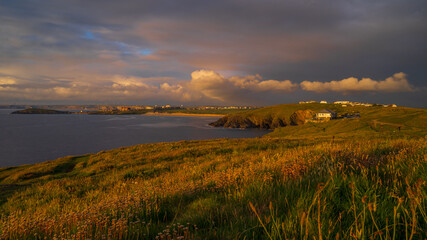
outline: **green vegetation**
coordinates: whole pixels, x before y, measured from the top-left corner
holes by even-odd
[[[277,105],[251,110],[245,111],[237,114],[245,118],[252,117],[262,118],[277,117],[285,120],[288,122],[289,118],[291,114],[298,110],[308,110],[319,111],[323,109],[329,109],[341,113],[348,111],[348,110],[336,104],[327,104],[312,103],[308,104],[285,104]]]
[[[322,123],[307,123],[301,126],[291,126],[276,129],[270,136],[275,137],[284,137],[289,139],[302,138],[320,138],[341,137],[343,138],[357,136],[370,138],[374,137],[395,138],[404,136],[423,137],[427,135],[427,110],[423,109],[406,108],[402,107],[394,108],[385,108],[380,106],[378,107],[355,107],[337,108],[337,114],[342,115],[360,113],[361,118],[350,118],[336,119]]]
[[[43,163],[0,169],[0,239],[105,239],[225,239],[425,239],[427,235],[427,142],[425,136],[426,110],[403,108],[373,108],[360,109],[361,118],[334,120],[324,123],[279,128],[265,137],[252,139],[225,139],[137,145],[83,156],[67,157]],[[274,106],[268,109],[257,109],[258,113],[273,113]],[[283,110],[284,116],[293,110]]]
[[[376,106],[372,107],[356,106],[343,107],[337,104],[325,104],[313,103],[309,104],[286,104],[278,105],[236,113],[225,117],[230,120],[241,121],[249,120],[251,124],[244,124],[240,123],[228,125],[233,126],[263,127],[263,123],[267,123],[267,128],[272,128],[277,130],[270,136],[283,137],[308,137],[312,138],[314,133],[317,136],[331,136],[343,133],[343,136],[353,135],[355,132],[360,133],[375,134],[385,132],[403,132],[406,134],[415,134],[418,136],[424,136],[427,132],[425,127],[427,122],[427,110],[402,107],[390,107]],[[299,110],[310,110],[316,112],[323,109],[328,109],[337,112],[338,118],[329,122],[323,123],[313,123],[305,124],[304,127],[291,125],[291,115]],[[273,124],[275,120],[281,120],[288,127],[277,128],[277,124]],[[357,114],[359,112],[361,118],[342,118],[345,116]],[[224,125],[222,123],[217,126]]]

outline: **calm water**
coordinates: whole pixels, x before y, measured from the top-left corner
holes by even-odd
[[[214,128],[207,125],[219,117],[203,117],[151,116],[137,115],[125,116],[103,115],[30,115],[10,114],[13,110],[0,109],[0,167],[12,166],[35,163],[56,159],[65,156],[99,152],[99,151],[145,143],[165,142],[185,140],[193,140],[223,138],[249,138],[261,136],[268,132],[260,130],[247,130]]]

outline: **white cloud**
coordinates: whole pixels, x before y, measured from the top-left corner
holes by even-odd
[[[13,78],[9,76],[0,76],[0,85],[12,85],[17,84],[17,83],[16,79]]]
[[[116,75],[113,79],[113,83],[112,87],[115,88],[126,88],[131,87],[129,88],[136,87],[140,87],[149,88],[149,87],[146,83],[145,84],[141,78],[133,77],[128,77]]]
[[[283,81],[271,80],[267,80],[263,81],[261,75],[250,75],[243,77],[235,76],[228,78],[225,77],[216,72],[209,70],[198,70],[191,73],[190,87],[194,90],[203,93],[206,97],[222,101],[227,101],[229,98],[239,96],[243,91],[256,92],[290,92],[295,91],[298,85],[288,80]]]
[[[358,79],[353,77],[331,82],[305,81],[299,85],[288,80],[281,81],[275,80],[263,80],[260,75],[237,76],[225,77],[215,71],[207,70],[192,71],[190,80],[180,81],[167,77],[151,78],[142,78],[134,76],[112,75],[95,76],[89,75],[83,75],[78,78],[60,77],[53,77],[43,80],[33,81],[24,76],[13,76],[0,73],[0,95],[0,100],[15,99],[33,101],[46,101],[125,102],[130,101],[135,102],[149,100],[153,102],[162,102],[169,101],[178,103],[217,104],[251,103],[262,100],[267,97],[274,96],[295,91],[300,86],[302,90],[321,93],[332,91],[344,93],[369,91],[386,92],[396,92],[413,91],[414,89],[408,82],[405,73],[397,73],[381,82],[367,78]],[[86,81],[86,79],[94,79],[97,81]]]
[[[202,98],[202,95],[196,92],[193,92],[189,89],[185,87],[180,84],[172,85],[168,83],[162,83],[160,86],[160,94],[168,95],[176,100],[183,102],[187,102],[199,100]]]
[[[333,91],[346,93],[350,92],[367,91],[390,92],[404,92],[413,91],[414,89],[409,83],[406,77],[406,74],[402,72],[395,74],[387,79],[380,81],[373,80],[369,78],[362,78],[360,81],[356,78],[352,77],[340,80],[340,81],[323,82],[313,81],[304,81],[300,83],[301,89],[307,91],[320,92],[318,93]]]

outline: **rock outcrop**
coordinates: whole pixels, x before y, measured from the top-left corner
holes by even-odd
[[[297,110],[297,111],[292,114],[291,113],[290,120],[290,124],[293,125],[302,125],[305,123],[305,119],[308,118],[312,118],[315,116],[315,112],[314,112],[311,110]]]
[[[278,116],[272,117],[270,116],[266,118],[257,117],[252,115],[245,117],[238,115],[230,115],[223,117],[215,122],[209,124],[215,127],[238,128],[252,128],[269,129],[273,129],[279,127],[283,127],[287,125],[286,120],[276,117]]]
[[[312,118],[315,116],[315,112],[311,110],[298,110],[290,115],[288,122],[283,117],[279,117],[276,115],[263,116],[255,115],[250,115],[244,116],[236,114],[237,115],[229,115],[225,116],[214,122],[209,124],[210,125],[215,127],[236,128],[249,128],[270,129],[274,129],[280,127],[284,127],[288,125],[303,125],[306,118]]]

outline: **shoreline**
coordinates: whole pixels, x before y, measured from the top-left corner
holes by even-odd
[[[205,114],[187,113],[164,113],[152,112],[148,112],[144,114],[141,115],[148,115],[157,116],[155,115],[164,116],[193,116],[198,117],[196,116],[203,117],[222,117],[226,115],[222,114]]]

